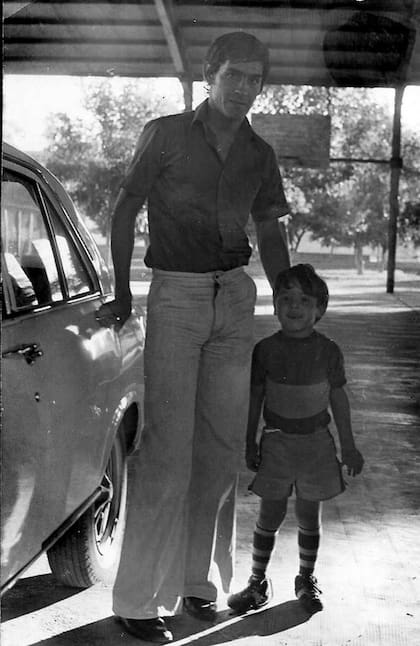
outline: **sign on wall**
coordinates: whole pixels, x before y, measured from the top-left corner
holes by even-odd
[[[275,115],[259,114],[252,114],[251,120],[253,129],[273,147],[280,164],[292,166],[317,167],[325,167],[329,165],[331,130],[331,117],[321,115],[305,115],[283,114]]]

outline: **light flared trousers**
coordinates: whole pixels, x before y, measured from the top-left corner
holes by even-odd
[[[249,398],[250,364],[253,342],[253,316],[256,294],[255,284],[241,267],[230,271],[199,274],[154,270],[148,300],[145,357],[145,424],[129,487],[127,522],[119,569],[114,587],[113,606],[115,614],[128,618],[147,618],[172,615],[180,611],[182,596],[197,596],[212,601],[216,599],[219,585],[227,593],[233,578],[235,533],[235,501],[238,470],[243,461]]]

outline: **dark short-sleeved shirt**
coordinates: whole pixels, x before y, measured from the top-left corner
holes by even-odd
[[[251,381],[253,385],[262,385],[264,389],[264,408],[263,415],[267,428],[278,428],[286,432],[299,433],[309,433],[321,427],[327,426],[331,419],[328,410],[330,392],[332,388],[342,387],[346,382],[343,356],[339,347],[334,341],[315,331],[309,337],[301,338],[287,337],[280,331],[262,340],[255,346],[252,363]]]
[[[194,111],[159,118],[148,123],[141,134],[134,157],[122,186],[128,192],[147,200],[150,242],[145,259],[146,266],[171,271],[204,272],[231,269],[248,263],[251,251],[245,229],[251,213],[256,222],[283,217],[288,211],[280,174],[273,149],[254,132],[246,118],[239,128],[225,162],[218,156],[213,133],[207,125],[208,108],[206,100]]]

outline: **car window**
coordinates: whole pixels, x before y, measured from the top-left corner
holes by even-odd
[[[2,226],[2,242],[4,254],[4,260],[9,277],[16,308],[22,308],[45,305],[63,299],[63,294],[59,280],[57,268],[35,186],[30,182],[19,176],[5,171],[2,180],[2,202],[1,206]],[[40,245],[49,246],[49,262],[46,263],[38,251]]]
[[[49,199],[45,195],[45,199],[50,216],[54,232],[56,242],[64,273],[64,277],[67,287],[68,294],[70,298],[91,292],[94,288],[88,272],[82,261],[80,256],[68,231],[66,231],[54,208]]]
[[[12,308],[17,310],[43,306],[88,293],[94,289],[88,272],[82,263],[74,242],[64,227],[51,203],[48,200],[48,220],[44,208],[46,197],[42,198],[37,184],[26,177],[10,171],[5,171],[2,178],[2,225],[3,259],[8,274],[11,291]]]

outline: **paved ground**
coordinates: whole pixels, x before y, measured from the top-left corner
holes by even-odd
[[[325,610],[309,619],[293,598],[292,586],[297,566],[296,536],[292,505],[280,536],[270,572],[276,594],[268,609],[244,618],[233,617],[222,607],[216,625],[210,626],[181,616],[169,621],[177,637],[176,645],[213,646],[230,644],[239,646],[420,646],[420,543],[419,538],[420,468],[420,277],[397,272],[395,295],[384,294],[384,275],[370,272],[360,277],[349,271],[324,272],[331,287],[331,306],[318,328],[337,340],[345,352],[355,434],[367,461],[363,474],[351,482],[343,495],[325,505],[324,530],[317,574],[324,593]],[[141,643],[122,632],[112,618],[110,589],[99,586],[82,592],[58,586],[53,580],[45,561],[41,560],[3,599],[2,646],[115,646]],[[257,499],[246,491],[250,475],[244,470],[241,479],[238,524],[237,585],[241,586],[248,577],[251,538],[257,507]],[[273,331],[276,325],[265,280],[257,278],[259,296],[256,331],[259,338]],[[145,283],[135,282],[138,303],[144,303]]]

